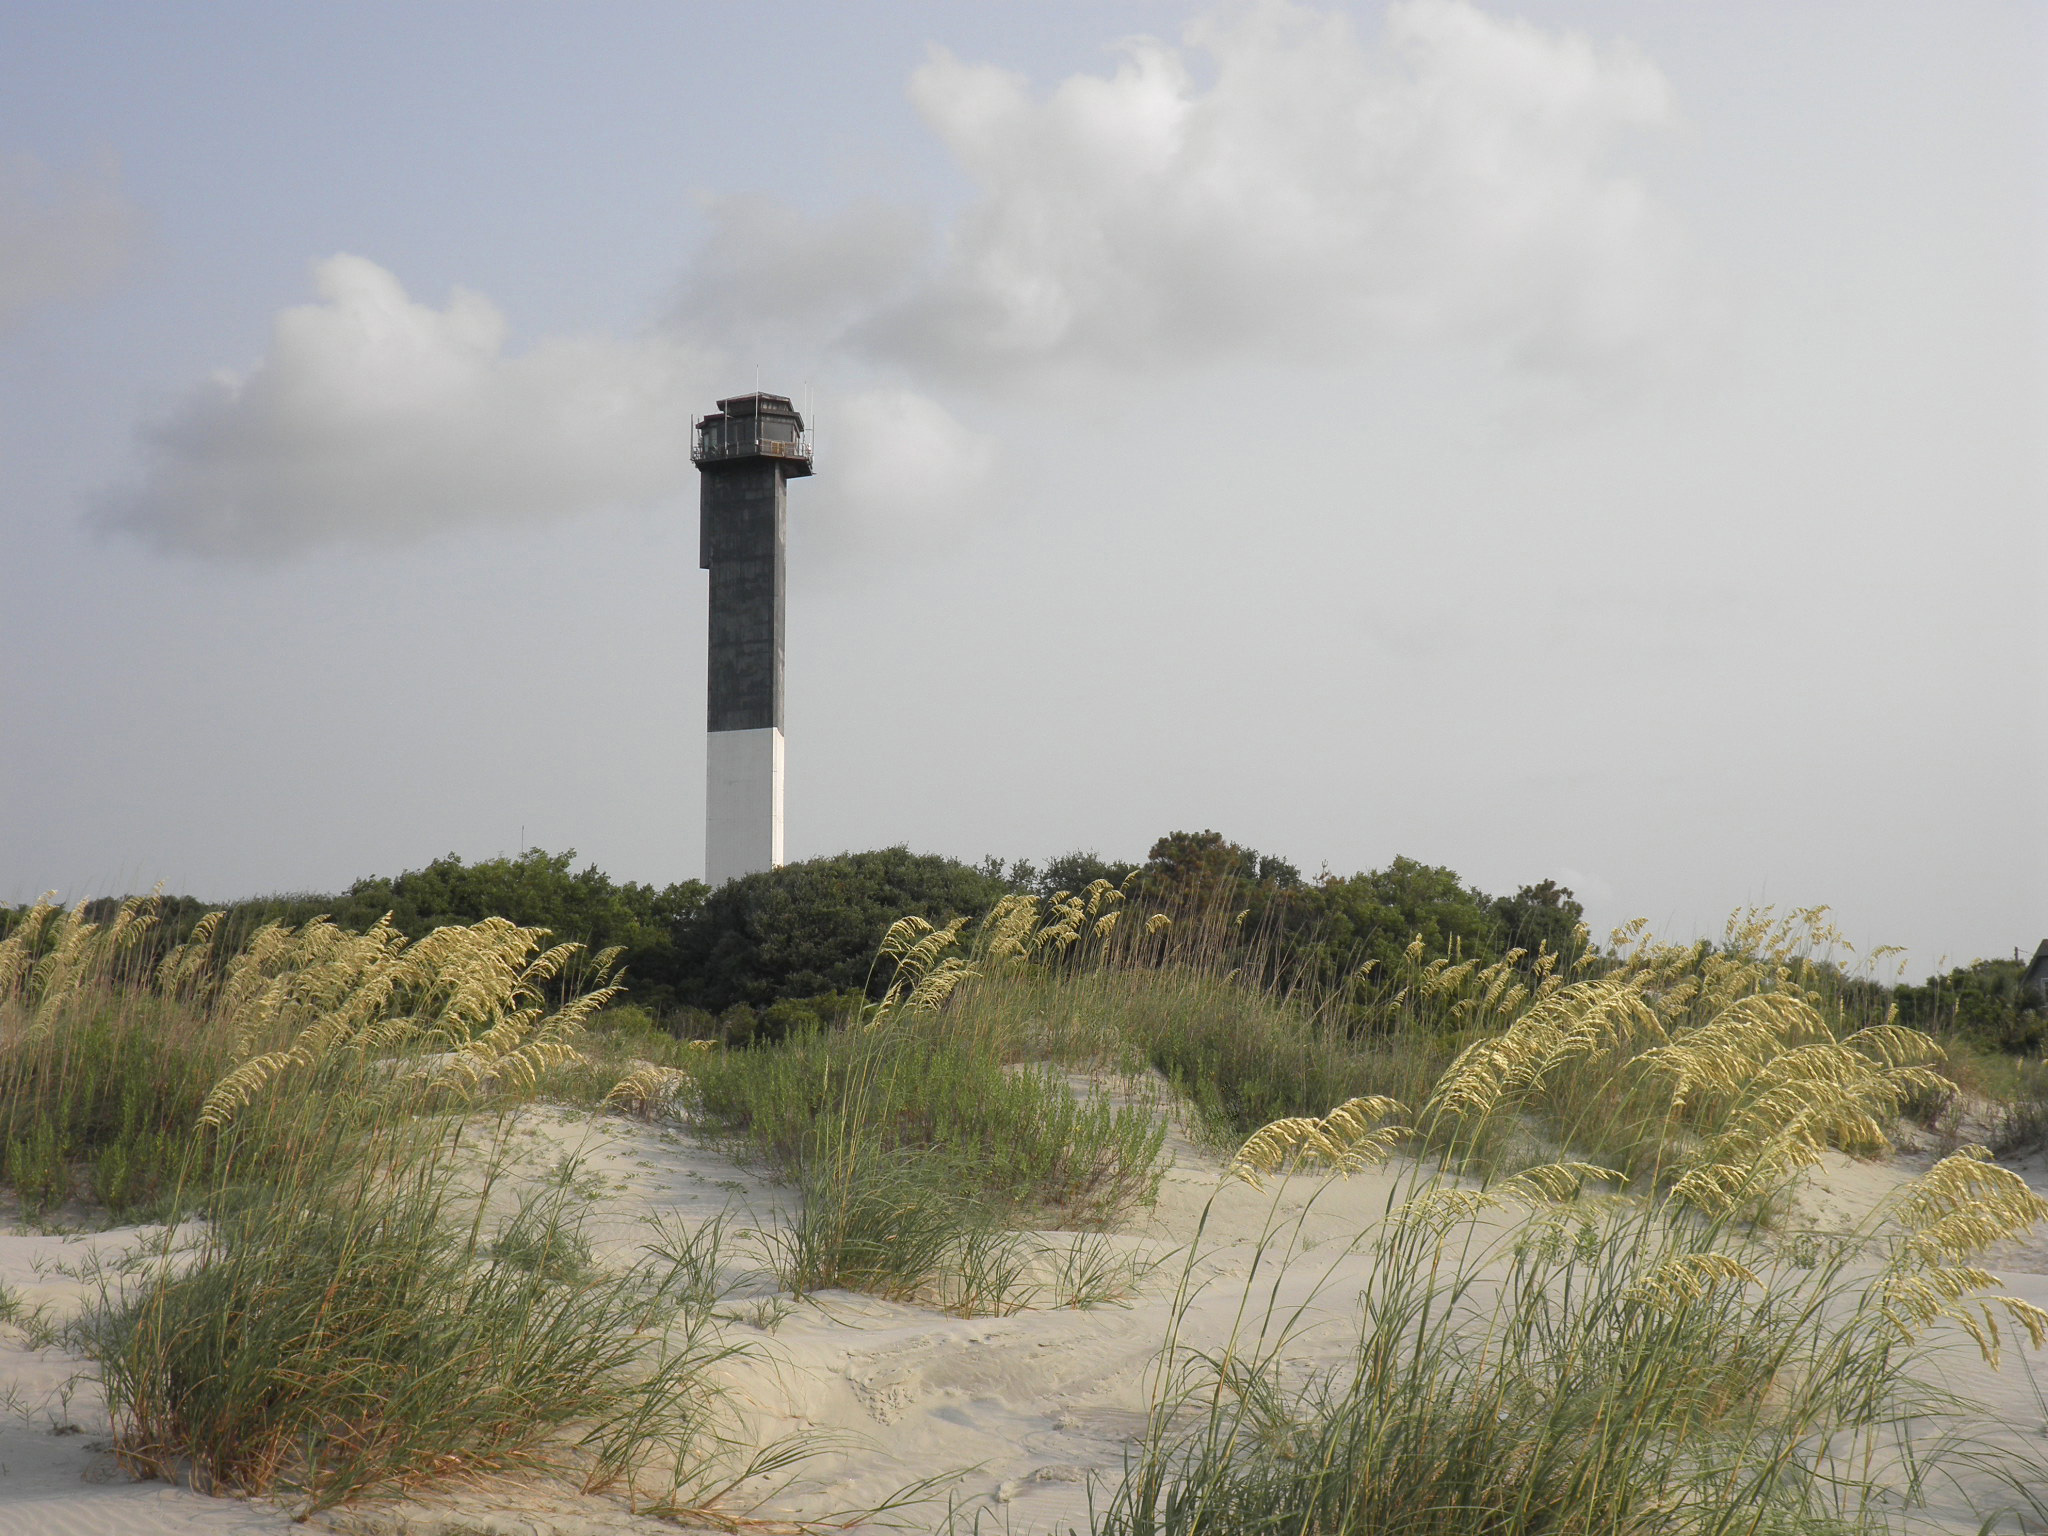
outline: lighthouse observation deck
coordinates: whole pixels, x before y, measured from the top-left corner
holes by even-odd
[[[812,446],[802,418],[788,398],[763,393],[719,400],[719,410],[696,421],[692,450],[692,461],[701,468],[764,460],[779,462],[787,478],[811,475]]]

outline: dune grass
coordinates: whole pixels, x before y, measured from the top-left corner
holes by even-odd
[[[949,1027],[1014,1063],[1048,1061],[1125,1073],[1156,1072],[1190,1113],[1191,1129],[1216,1145],[1231,1145],[1271,1119],[1315,1112],[1351,1097],[1376,1094],[1419,1099],[1456,1054],[1456,1036],[1414,1028],[1357,1037],[1302,1001],[1263,992],[1239,976],[1192,961],[1149,967],[1087,965],[1070,968],[1005,967],[974,978],[956,990],[945,1013]]]
[[[383,925],[354,934],[324,922],[261,929],[234,953],[212,954],[212,926],[140,973],[129,961],[150,909],[139,901],[104,928],[43,908],[0,944],[1,1061],[18,1124],[69,1137],[73,1153],[123,1145],[116,1106],[154,1071],[160,1214],[205,1219],[166,1227],[107,1281],[101,1305],[75,1332],[106,1387],[119,1455],[130,1468],[212,1490],[276,1495],[301,1514],[428,1477],[542,1465],[587,1487],[621,1486],[638,1506],[677,1509],[713,1496],[735,1478],[709,1371],[730,1351],[712,1329],[699,1254],[682,1264],[661,1243],[625,1267],[595,1265],[582,1230],[588,1201],[566,1180],[539,1183],[514,1157],[512,1129],[546,1074],[575,1061],[585,1021],[610,998],[599,956],[595,989],[550,1002],[551,984],[582,955],[502,920],[440,930],[415,944]]]
[[[1245,1295],[1270,1298],[1238,1338],[1194,1352],[1170,1338],[1150,1433],[1093,1521],[1100,1536],[1264,1532],[1351,1536],[1828,1532],[1872,1530],[1960,1465],[2004,1474],[2015,1506],[2027,1506],[2030,1469],[1954,1441],[1963,1408],[1934,1385],[1926,1351],[1950,1328],[1996,1357],[2017,1335],[2041,1344],[2048,1314],[1996,1291],[1977,1255],[2048,1215],[2048,1206],[1980,1150],[1958,1150],[1855,1233],[1784,1232],[1769,1222],[1794,1178],[1829,1151],[1882,1154],[1903,1111],[1954,1091],[1936,1041],[1869,1015],[1826,956],[1835,939],[1821,912],[1738,915],[1719,945],[1659,945],[1637,929],[1605,959],[1563,971],[1547,956],[1514,955],[1487,967],[1409,952],[1406,974],[1376,982],[1370,1008],[1340,1011],[1257,988],[1202,956],[1157,947],[1144,965],[1083,953],[1090,928],[1038,954],[1000,934],[1034,931],[1013,912],[928,941],[921,974],[945,978],[928,1010],[938,1027],[1005,1061],[1157,1070],[1184,1094],[1199,1126],[1218,1138],[1270,1117],[1239,1149],[1230,1170],[1253,1181],[1404,1158],[1402,1197],[1356,1241],[1373,1264],[1350,1364],[1303,1376],[1294,1349],[1306,1308],[1281,1309],[1261,1280],[1294,1259],[1280,1221]]]
[[[1105,1226],[1150,1197],[1157,1181],[1164,1122],[1144,1105],[1115,1105],[1101,1089],[1074,1085],[1050,1065],[1007,1068],[994,1054],[939,1027],[903,1027],[880,1032],[809,1033],[774,1049],[713,1053],[693,1069],[695,1103],[710,1122],[734,1129],[801,1181],[825,1175],[842,1159],[874,1167],[900,1164],[999,1216],[1077,1227]]]
[[[1229,1172],[1249,1182],[1319,1170],[1342,1175],[1405,1153],[1409,1171],[1381,1221],[1357,1236],[1372,1265],[1352,1361],[1305,1377],[1288,1363],[1305,1308],[1270,1305],[1221,1351],[1170,1348],[1149,1438],[1094,1526],[1099,1536],[1263,1532],[1324,1536],[1621,1536],[1868,1531],[1919,1501],[1958,1467],[2004,1478],[2010,1511],[2044,1514],[2038,1468],[1958,1436],[1966,1408],[1938,1387],[1930,1355],[1945,1330],[1958,1331],[1995,1364],[2014,1336],[2048,1342],[2048,1312],[1997,1292],[1980,1254],[2048,1217],[2048,1205],[1982,1148],[1961,1149],[1903,1188],[1853,1233],[1784,1232],[1754,1220],[1830,1148],[1878,1152],[1910,1093],[1935,1088],[1936,1043],[1889,1021],[1857,1027],[1795,961],[1819,914],[1795,914],[1791,924],[1738,919],[1719,950],[1640,943],[1603,975],[1536,988],[1508,1026],[1470,1043],[1413,1111],[1390,1099],[1354,1099],[1321,1116],[1282,1118],[1246,1140]],[[1534,1122],[1552,1157],[1505,1159],[1499,1146]]]
[[[195,1126],[207,1092],[231,1064],[228,1033],[194,1000],[196,980],[188,955],[151,965],[144,945],[154,923],[149,902],[132,902],[109,925],[86,923],[81,914],[38,905],[0,943],[0,1177],[32,1219],[87,1201],[120,1219],[160,1213],[187,1168]]]
[[[1018,1249],[1002,1235],[1018,1225],[1103,1229],[1153,1197],[1160,1175],[1166,1120],[1147,1106],[1112,1103],[1099,1087],[1077,1087],[1051,1066],[1008,1067],[986,1046],[922,1017],[881,1029],[802,1034],[774,1047],[707,1054],[692,1066],[690,1093],[701,1122],[739,1137],[787,1173],[803,1193],[801,1213],[781,1241],[775,1265],[793,1292],[846,1287],[901,1300],[928,1296],[965,1311],[1003,1310],[1015,1286],[995,1283]]]
[[[1012,899],[975,924],[899,923],[884,943],[879,1001],[846,1027],[733,1050],[666,1039],[629,1014],[606,1021],[605,962],[499,920],[407,941],[387,928],[271,927],[220,953],[212,930],[143,966],[146,903],[103,927],[45,908],[0,941],[0,1173],[32,1210],[78,1203],[203,1221],[165,1228],[78,1336],[104,1377],[128,1464],[213,1489],[276,1493],[301,1512],[448,1474],[537,1466],[660,1512],[699,1509],[754,1468],[720,1418],[719,1234],[652,1231],[638,1263],[598,1262],[572,1171],[540,1179],[514,1155],[516,1115],[539,1096],[657,1116],[680,1106],[789,1174],[803,1198],[773,1257],[788,1291],[848,1287],[977,1316],[1119,1298],[1137,1276],[1098,1235],[1153,1198],[1170,1114],[1234,1152],[1229,1172],[1254,1183],[1402,1159],[1401,1193],[1355,1243],[1372,1261],[1354,1350],[1339,1367],[1303,1374],[1296,1345],[1307,1312],[1249,1305],[1240,1335],[1199,1353],[1168,1337],[1149,1429],[1093,1521],[1101,1536],[1259,1532],[1323,1536],[1710,1536],[1867,1530],[1939,1479],[1956,1406],[1927,1384],[1926,1350],[1955,1329],[1994,1356],[2019,1334],[2040,1343],[2048,1315],[1998,1294],[1977,1256],[2048,1209],[1982,1153],[1959,1149],[1853,1233],[1788,1232],[1768,1221],[1789,1181],[1829,1150],[1881,1153],[1900,1114],[1938,1115],[1961,1092],[2012,1106],[2043,1099],[2034,1069],[1950,1057],[1925,1036],[1864,1015],[1813,954],[1829,941],[1818,913],[1736,920],[1720,945],[1658,946],[1639,933],[1594,964],[1517,954],[1486,967],[1411,951],[1399,976],[1354,978],[1343,1002],[1265,988],[1158,924],[1124,926],[1119,896],[1106,885],[1048,903]],[[1299,1256],[1278,1207],[1252,1282]],[[1110,1094],[1117,1075],[1164,1079],[1159,1103]],[[565,997],[560,978],[582,964],[596,980]]]
[[[15,1192],[27,1216],[43,1217],[83,1201],[102,1208],[114,1219],[135,1219],[163,1213],[182,1174],[205,1095],[229,1065],[228,1042],[200,1013],[176,997],[138,996],[96,986],[68,997],[32,1018],[25,1009],[0,1001],[0,1181]]]
[[[1374,1266],[1351,1359],[1307,1376],[1289,1366],[1301,1313],[1269,1309],[1224,1350],[1180,1351],[1154,1405],[1153,1428],[1093,1524],[1098,1536],[1282,1533],[1292,1536],[1713,1536],[1870,1532],[1941,1487],[1958,1466],[2004,1476],[2007,1507],[2041,1514],[2036,1468],[1969,1451],[1961,1404],[1940,1388],[1924,1342],[1930,1323],[1961,1320],[1995,1355],[2004,1329],[2039,1339],[2048,1318],[2023,1304],[1958,1291],[1977,1241],[2032,1226],[2044,1207],[2012,1174],[1959,1153],[1900,1196],[1866,1230],[1827,1241],[1770,1237],[1727,1217],[1703,1219],[1681,1200],[1593,1207],[1555,1203],[1535,1184],[1483,1194],[1425,1178],[1361,1241]]]
[[[663,1429],[704,1409],[696,1380],[724,1352],[708,1330],[708,1308],[687,1306],[670,1284],[673,1269],[652,1257],[621,1273],[594,1267],[580,1229],[583,1198],[564,1181],[522,1204],[510,1221],[491,1220],[488,1186],[504,1174],[501,1126],[390,1127],[367,1138],[344,1123],[320,1146],[299,1123],[291,1162],[218,1202],[195,1250],[163,1252],[134,1293],[109,1305],[85,1332],[120,1424],[119,1451],[129,1466],[164,1477],[182,1474],[202,1489],[279,1494],[302,1513],[435,1474],[542,1465],[589,1480],[635,1458],[620,1433],[658,1407]]]

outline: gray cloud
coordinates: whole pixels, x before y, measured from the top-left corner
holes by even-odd
[[[869,316],[883,303],[907,295],[933,250],[930,223],[919,211],[870,201],[857,202],[821,217],[811,217],[766,195],[744,194],[714,198],[708,205],[714,231],[693,258],[682,285],[674,322],[683,333],[739,346],[793,342],[809,352]]]
[[[996,440],[961,423],[934,398],[911,389],[876,385],[832,402],[818,430],[826,509],[842,513],[841,523],[863,529],[867,542],[915,537],[949,523],[982,496],[998,463]]]
[[[55,176],[30,157],[0,158],[0,331],[45,302],[91,295],[119,276],[132,260],[141,242],[142,217],[122,192],[111,165],[68,177]]]
[[[247,374],[220,376],[194,387],[165,416],[143,428],[145,466],[140,482],[103,500],[99,519],[169,549],[227,558],[269,558],[326,542],[411,538],[450,524],[531,520],[672,494],[689,481],[688,422],[713,387],[714,374],[701,355],[671,341],[573,337],[548,340],[519,355],[506,353],[506,319],[485,297],[458,288],[444,310],[412,301],[392,273],[361,257],[338,255],[315,265],[318,302],[280,312],[266,357]]]

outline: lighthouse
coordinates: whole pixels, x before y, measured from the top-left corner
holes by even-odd
[[[787,481],[812,474],[810,444],[802,417],[786,397],[757,393],[717,401],[718,410],[696,422],[692,456],[700,472],[700,565],[710,572],[707,718],[705,879],[714,888],[740,876],[773,868],[783,861],[785,546]]]

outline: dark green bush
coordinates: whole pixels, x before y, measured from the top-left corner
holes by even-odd
[[[1981,960],[1927,979],[1923,986],[1901,985],[1893,993],[1903,1023],[1939,1034],[1959,1034],[1977,1045],[2012,1054],[2038,1054],[2048,1042],[2048,1013],[2020,987],[2027,965],[2016,959]]]
[[[912,913],[935,922],[982,913],[1011,889],[1005,880],[953,859],[896,848],[812,859],[733,880],[710,895],[676,927],[675,952],[680,1002],[721,1013],[739,1003],[756,1009],[776,1001],[863,990],[879,942],[891,922]]]
[[[1417,935],[1428,952],[1490,961],[1511,946],[1567,950],[1582,911],[1570,892],[1547,880],[1498,899],[1465,885],[1455,871],[1400,857],[1381,870],[1306,880],[1292,863],[1205,831],[1173,831],[1155,841],[1141,866],[1077,850],[1038,865],[989,859],[977,866],[900,847],[813,859],[738,879],[714,892],[696,880],[661,887],[614,880],[592,865],[576,871],[573,850],[467,862],[453,854],[395,876],[359,879],[341,893],[265,896],[229,904],[225,948],[266,921],[300,924],[322,914],[360,930],[389,912],[398,929],[415,939],[438,926],[502,917],[596,949],[623,947],[627,998],[657,1014],[674,1034],[738,1043],[778,1039],[815,1017],[829,1023],[841,1010],[830,999],[863,990],[877,943],[891,921],[913,914],[934,922],[980,914],[1008,892],[1081,891],[1097,879],[1128,889],[1134,910],[1169,914],[1193,946],[1270,984],[1329,988],[1370,960],[1386,975]],[[168,896],[139,965],[186,936],[211,904]],[[117,903],[95,902],[87,915],[104,922]],[[0,933],[19,914],[0,908]]]
[[[674,1003],[679,977],[674,949],[675,930],[700,906],[709,888],[695,880],[662,887],[614,880],[593,865],[574,871],[575,851],[529,850],[521,855],[467,862],[453,852],[414,871],[357,880],[340,893],[294,893],[255,897],[227,903],[207,903],[186,895],[158,898],[159,923],[140,959],[145,962],[187,937],[201,917],[214,910],[226,911],[222,948],[225,953],[265,922],[299,925],[322,915],[359,932],[389,913],[394,926],[414,940],[438,927],[502,917],[521,925],[546,928],[558,941],[582,943],[590,953],[616,946],[623,948],[628,991],[636,1001],[659,1008]],[[115,897],[87,903],[88,920],[107,922],[120,904]],[[0,935],[6,931],[8,910],[0,908]]]
[[[728,1046],[766,1045],[778,1042],[798,1033],[836,1027],[859,1019],[866,999],[862,992],[854,990],[801,998],[785,998],[756,1009],[745,1003],[734,1003],[713,1021],[710,1034]]]

